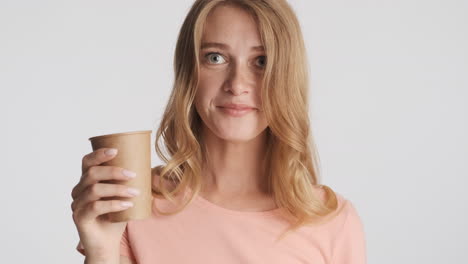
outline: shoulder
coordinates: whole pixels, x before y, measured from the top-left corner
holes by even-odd
[[[356,208],[353,202],[347,197],[341,193],[336,191],[325,185],[314,185],[313,190],[317,198],[318,198],[330,208],[335,207],[336,208],[330,215],[326,222],[334,226],[333,229],[338,229],[345,225],[345,222],[349,221],[356,222],[360,222],[360,217]]]
[[[348,198],[339,193],[336,194],[338,205],[338,214],[336,220],[331,227],[332,233],[331,231],[333,242],[333,249],[332,253],[333,263],[366,263],[366,236],[362,220],[354,203]]]
[[[363,225],[362,220],[354,202],[347,197],[340,193],[335,192],[337,199],[337,213],[335,229],[335,236],[340,236],[340,234],[350,234],[361,235],[363,232]]]

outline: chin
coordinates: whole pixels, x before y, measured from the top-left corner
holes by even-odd
[[[239,143],[248,142],[253,140],[258,137],[260,132],[262,131],[258,131],[256,134],[257,131],[249,131],[246,129],[238,129],[240,130],[222,131],[218,131],[217,136],[223,140],[235,143]],[[253,133],[248,133],[251,132]]]
[[[215,133],[217,137],[226,141],[235,142],[245,142],[249,141],[255,137],[251,135],[245,135],[232,133],[224,133],[220,131],[217,133]]]

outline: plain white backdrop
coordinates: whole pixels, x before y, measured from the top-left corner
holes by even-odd
[[[305,1],[290,1],[300,20],[307,47],[311,78],[310,109],[312,128],[320,153],[322,182],[353,202],[362,218],[366,234],[369,263],[468,263],[468,199],[466,194],[468,173],[468,2],[460,0],[419,0],[367,1],[361,0]],[[103,134],[139,130],[153,130],[153,139],[173,82],[173,54],[179,28],[193,1],[105,0],[58,1],[0,0],[0,111],[2,126],[0,131],[2,183],[1,200],[1,258],[3,263],[83,263],[84,257],[75,250],[79,238],[71,216],[71,190],[81,177],[81,157],[92,150],[88,137]],[[153,166],[161,164],[153,148]]]

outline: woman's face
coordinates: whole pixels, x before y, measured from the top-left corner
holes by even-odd
[[[266,59],[256,22],[250,14],[243,10],[232,6],[217,6],[207,18],[201,42],[199,84],[195,100],[195,106],[205,126],[218,137],[228,141],[242,142],[251,140],[258,136],[268,125],[262,111],[260,93],[261,80],[264,70]],[[243,113],[221,106],[228,104],[244,104],[254,108]]]

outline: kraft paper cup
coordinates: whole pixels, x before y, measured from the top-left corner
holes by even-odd
[[[123,184],[140,190],[140,195],[133,197],[123,197],[119,196],[111,197],[103,197],[102,200],[114,200],[129,201],[133,202],[134,206],[121,211],[108,213],[108,219],[112,222],[118,222],[148,218],[152,212],[151,175],[151,130],[140,131],[120,133],[97,136],[89,138],[91,142],[93,150],[94,151],[100,148],[114,148],[118,149],[117,155],[112,159],[101,164],[104,166],[114,166],[123,168],[134,172],[138,175],[133,179],[121,181],[122,180],[110,180],[100,181],[103,183]]]

